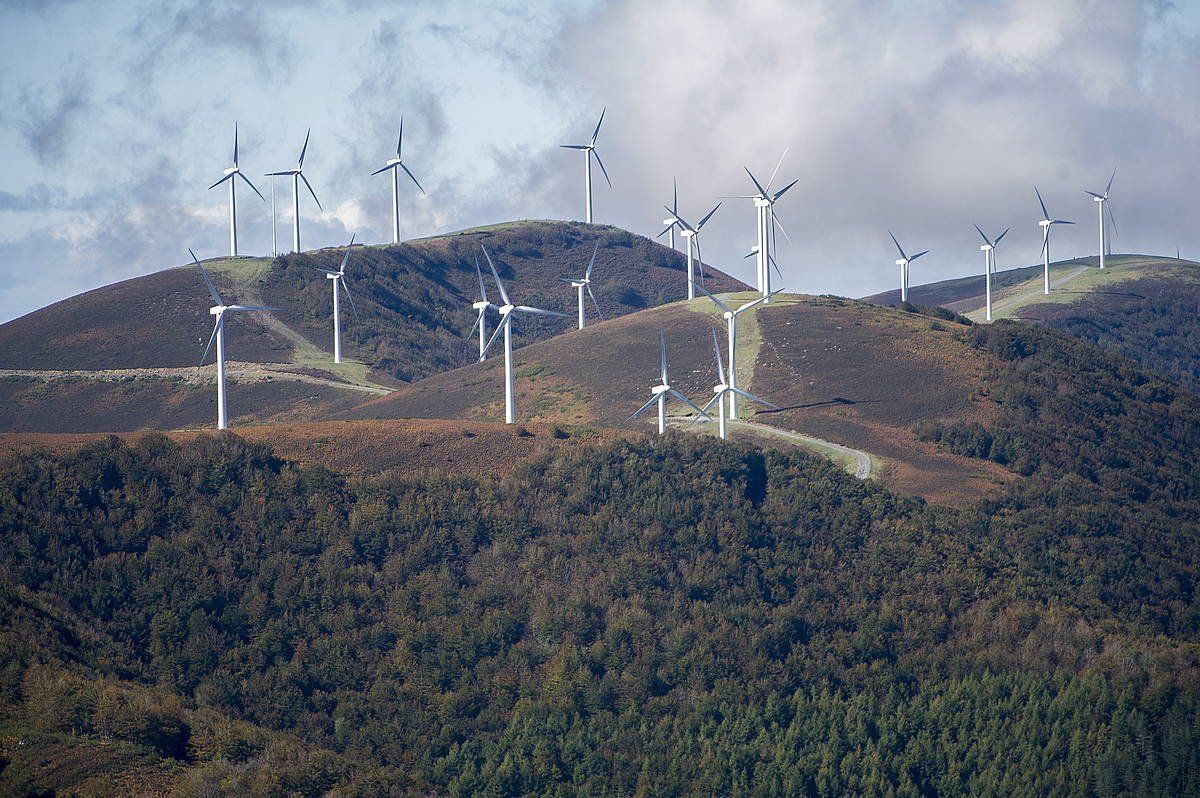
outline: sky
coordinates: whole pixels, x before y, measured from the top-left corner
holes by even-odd
[[[1053,216],[1079,222],[1054,230],[1054,257],[1095,254],[1095,208],[1083,189],[1101,191],[1114,168],[1115,250],[1200,257],[1200,10],[1200,4],[1114,0],[707,2],[703,0],[399,2],[83,2],[0,0],[0,322],[97,286],[181,264],[191,246],[202,259],[228,253],[227,194],[209,187],[230,163],[234,123],[239,124],[241,168],[270,199],[270,172],[292,167],[311,127],[305,170],[324,208],[301,197],[303,248],[391,240],[390,180],[370,174],[391,156],[401,115],[405,124],[404,159],[428,193],[401,185],[402,235],[417,238],[517,218],[583,218],[582,156],[557,145],[586,142],[603,107],[607,109],[597,146],[614,186],[594,171],[595,220],[654,237],[677,178],[682,216],[692,221],[724,202],[701,235],[706,260],[745,280],[753,277],[754,210],[749,200],[720,198],[753,192],[745,167],[765,181],[786,150],[774,186],[799,181],[775,206],[783,227],[777,257],[788,290],[858,296],[896,287],[892,230],[909,251],[931,250],[913,266],[912,284],[983,272],[976,223],[991,235],[1013,228],[996,254],[1000,269],[1040,261],[1038,186]],[[270,204],[239,190],[239,245],[243,254],[270,253]],[[290,247],[290,185],[278,182],[280,245]]]

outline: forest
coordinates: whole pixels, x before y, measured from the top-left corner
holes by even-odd
[[[1028,475],[1002,497],[962,511],[901,497],[809,456],[676,435],[546,452],[504,476],[465,478],[434,471],[389,478],[353,478],[280,460],[267,448],[226,433],[181,444],[155,434],[130,444],[111,437],[72,452],[14,454],[0,464],[0,568],[5,621],[0,646],[0,792],[37,795],[69,790],[198,795],[842,795],[1183,795],[1200,793],[1200,608],[1195,591],[1200,544],[1195,398],[1183,390],[1044,330],[1000,324],[974,333],[976,345],[1004,357],[990,385],[1006,409],[979,452]],[[959,439],[945,429],[926,431],[949,447]]]

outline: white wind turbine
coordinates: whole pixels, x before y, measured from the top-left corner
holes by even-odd
[[[591,298],[598,316],[603,319],[602,313],[590,286],[592,272],[600,241],[597,241],[590,261],[583,277],[575,279],[571,278],[558,278],[562,281],[570,283],[576,290],[577,296],[577,307],[578,329],[583,329],[585,325],[585,308],[584,291]]]
[[[482,362],[486,353],[502,333],[504,338],[505,410],[505,424],[515,424],[515,400],[511,337],[512,322],[514,315],[521,313],[566,318],[570,318],[567,314],[521,305],[514,305],[510,300],[487,251],[481,245],[504,304],[498,308],[500,319],[496,329],[486,345],[480,358]]]
[[[603,173],[610,188],[612,188],[611,181],[596,149],[596,143],[598,134],[607,108],[604,108],[588,144],[574,145],[561,145],[559,147],[583,151],[585,156],[585,220],[588,224],[593,222],[592,201],[591,159],[594,156]]]
[[[352,233],[352,238],[340,263],[339,270],[335,272],[318,266],[313,268],[325,274],[326,278],[332,280],[333,294],[334,359],[334,363],[342,363],[342,355],[339,298],[339,285],[346,295],[356,319],[358,319],[357,311],[345,280],[345,272],[356,236]]]
[[[925,254],[927,254],[928,250],[920,252],[912,256],[908,256],[898,242],[895,236],[889,231],[889,235],[892,239],[901,257],[895,261],[895,264],[900,267],[900,278],[901,302],[908,302],[909,274],[909,264]]]
[[[672,204],[668,210],[672,218],[663,219],[661,223],[668,226],[656,237],[660,238],[665,234],[669,234],[669,246],[674,252],[676,248],[675,241],[675,230],[678,225],[675,216],[678,212],[678,199],[677,182],[673,177],[673,200]]]
[[[311,185],[302,172],[305,155],[311,132],[311,128],[306,134],[305,140],[301,150],[296,168],[267,174],[267,176],[290,176],[292,181],[293,205],[293,251],[300,253],[299,182],[302,180],[320,209],[323,209]]]
[[[729,363],[728,384],[731,389],[736,389],[737,385],[736,358],[736,341],[738,316],[757,305],[768,301],[769,297],[761,296],[734,309],[700,285],[701,290],[716,304],[721,311],[727,325],[727,350]],[[737,419],[737,393],[732,391],[728,395],[729,403],[728,414],[730,419]],[[784,289],[777,289],[771,296],[780,293]]]
[[[707,418],[707,413],[714,405],[718,405],[719,437],[723,440],[727,438],[727,420],[725,396],[730,395],[738,395],[758,403],[770,409],[778,409],[777,406],[743,390],[731,385],[724,372],[724,366],[720,354],[717,333],[713,328],[712,333],[712,340],[719,382],[713,389],[714,397],[700,410]],[[695,423],[701,417],[696,417],[691,423]]]
[[[487,358],[485,350],[487,341],[486,326],[486,313],[488,309],[497,307],[488,300],[484,279],[480,270],[477,255],[475,255],[475,266],[477,274],[481,298],[472,304],[472,308],[478,311],[477,319],[468,333],[468,338],[478,326],[479,358],[481,362]]]
[[[704,225],[720,207],[721,203],[719,202],[694,226],[685,221],[677,212],[666,206],[664,207],[672,217],[673,223],[680,227],[682,236],[686,241],[687,267],[687,300],[694,300],[695,268],[697,260],[700,265],[700,277],[703,281],[703,264],[700,249],[698,235]]]
[[[995,261],[995,249],[1009,230],[1008,228],[993,241],[975,224],[976,229],[984,240],[985,244],[980,246],[980,250],[985,253],[985,283],[986,305],[986,321],[992,321],[992,275],[996,272]]]
[[[681,393],[670,385],[668,378],[668,363],[664,333],[661,327],[659,332],[660,346],[661,374],[661,384],[651,386],[652,398],[628,418],[631,422],[657,402],[658,435],[664,434],[666,429],[666,407],[668,395],[676,398],[695,410],[698,414],[707,417],[707,414]]]
[[[1044,216],[1039,223],[1043,231],[1043,244],[1042,251],[1044,262],[1044,294],[1049,296],[1050,290],[1049,272],[1050,256],[1050,228],[1056,224],[1074,224],[1074,221],[1060,220],[1051,218],[1038,189],[1035,185],[1035,191]]]
[[[213,331],[200,362],[201,367],[216,342],[216,357],[218,393],[218,430],[227,429],[227,417],[224,345],[224,322],[226,312],[253,311],[270,311],[274,308],[259,306],[233,305],[224,305],[211,280],[190,248],[189,253],[200,272],[215,304],[210,310],[210,314],[216,317]]]
[[[1109,201],[1109,195],[1115,175],[1115,168],[1102,195],[1097,193],[1085,190],[1085,193],[1089,194],[1097,205],[1099,228],[1099,269],[1105,269],[1106,245],[1104,212]],[[1113,227],[1114,237],[1116,234],[1115,220],[1112,215],[1111,208],[1108,207],[1109,219]]]
[[[790,242],[790,238],[776,216],[774,210],[774,204],[799,181],[795,180],[772,194],[770,188],[787,153],[786,148],[765,187],[758,181],[748,168],[744,168],[758,192],[753,195],[742,195],[737,198],[754,200],[757,222],[756,243],[750,254],[756,255],[756,272],[757,286],[760,294],[768,299],[772,293],[770,269],[773,267],[782,280],[782,275],[772,253],[776,248],[775,229],[783,232],[786,239]]]
[[[399,244],[401,238],[398,201],[399,189],[398,170],[402,169],[407,174],[423,195],[426,193],[409,168],[403,163],[402,158],[403,118],[401,118],[396,153],[395,157],[388,160],[385,166],[373,172],[372,176],[377,175],[390,170],[392,181],[393,235],[393,243]]]
[[[209,191],[224,182],[228,182],[229,186],[230,257],[238,256],[236,216],[236,178],[240,177],[264,202],[265,198],[239,168],[239,154],[237,125],[235,121],[235,138],[232,159],[232,166],[224,170],[223,177],[210,186]]]

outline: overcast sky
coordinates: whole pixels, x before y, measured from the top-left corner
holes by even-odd
[[[582,157],[556,145],[586,141],[603,106],[608,108],[598,147],[615,188],[596,173],[595,220],[654,236],[677,176],[683,216],[698,218],[723,195],[749,193],[743,165],[765,179],[788,148],[775,185],[800,180],[776,208],[793,243],[780,239],[779,261],[789,290],[858,296],[894,286],[890,227],[910,250],[933,250],[913,267],[914,284],[983,270],[973,222],[992,234],[1013,226],[997,257],[1001,268],[1039,260],[1037,183],[1053,214],[1081,224],[1056,230],[1056,257],[1095,253],[1096,220],[1085,188],[1099,191],[1117,166],[1112,202],[1119,234],[1114,250],[1200,256],[1200,4],[1106,0],[998,2],[571,2],[121,2],[0,1],[0,316],[0,322],[97,285],[182,263],[189,245],[203,258],[228,252],[226,193],[207,189],[229,163],[234,121],[241,127],[241,166],[269,199],[268,171],[290,168],[311,125],[305,169],[325,208],[302,201],[304,248],[390,239],[390,191],[386,176],[370,176],[391,154],[401,113],[405,121],[405,159],[429,193],[403,186],[401,208],[404,237],[418,237],[516,218],[582,218]],[[703,234],[705,258],[743,278],[752,277],[753,209],[748,200],[727,200]],[[239,194],[239,245],[244,254],[270,251],[270,206],[243,190]],[[287,214],[280,214],[280,243],[291,245]],[[286,209],[290,188],[279,183],[279,201]]]

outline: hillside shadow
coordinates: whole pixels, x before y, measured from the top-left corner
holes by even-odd
[[[772,409],[766,409],[758,410],[756,414],[763,415],[774,414],[793,410],[812,409],[835,406],[851,406],[861,404],[873,404],[882,402],[884,400],[854,400],[842,397],[833,397],[832,399],[820,401],[779,407]]]

